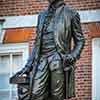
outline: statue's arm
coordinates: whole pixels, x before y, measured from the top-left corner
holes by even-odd
[[[39,25],[40,14],[38,17],[38,21],[36,29],[36,36],[33,47],[32,48],[32,52],[28,59],[26,65],[25,63],[25,67],[21,70],[21,73],[27,73],[31,71],[32,69],[32,63],[34,62],[35,56],[37,49],[38,44],[39,32],[38,30],[39,28],[38,29]]]
[[[79,14],[78,14],[76,11],[73,15],[71,22],[72,28],[72,34],[75,46],[74,44],[74,46],[73,50],[71,52],[72,55],[76,60],[80,58],[80,55],[85,43],[85,39],[83,35],[81,27],[80,18]]]
[[[37,24],[36,32],[36,36],[33,47],[32,48],[32,52],[28,59],[26,64],[27,66],[31,66],[33,61],[34,61],[35,56],[37,49],[36,49],[38,45],[38,26]]]

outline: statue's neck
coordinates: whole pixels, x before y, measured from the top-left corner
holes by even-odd
[[[59,7],[64,4],[64,1],[62,0],[57,0],[59,1],[55,1],[53,4],[49,4],[49,8],[51,8],[55,9]]]

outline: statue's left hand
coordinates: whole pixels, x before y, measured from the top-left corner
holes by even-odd
[[[66,63],[73,64],[76,62],[76,58],[71,54],[69,54],[65,55],[65,59],[64,57]]]

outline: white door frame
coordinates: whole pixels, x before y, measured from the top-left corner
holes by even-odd
[[[94,38],[92,41],[92,100],[100,100],[100,86],[98,86],[100,83],[100,74],[99,76],[100,72],[100,38]],[[98,81],[97,82],[97,80],[98,80]]]

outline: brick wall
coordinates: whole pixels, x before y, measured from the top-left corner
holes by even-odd
[[[47,7],[47,0],[40,0],[43,2],[39,2],[39,0],[0,0],[0,16],[8,16],[23,15],[28,15],[28,14],[30,15],[35,14],[39,12]],[[66,4],[67,4],[71,7],[76,8],[74,9],[80,10],[99,9],[100,7],[100,0],[65,0]]]
[[[91,96],[92,88],[92,67],[91,63],[92,65],[91,60],[92,59],[91,56],[92,51],[91,53],[92,48],[91,43],[91,37],[88,32],[84,32],[85,39],[86,41],[84,49],[81,55],[81,57],[79,61],[77,61],[76,67],[77,67],[75,72],[76,74],[75,73],[75,78],[76,82],[75,80],[76,84],[76,98],[78,98],[74,100],[93,100],[91,99],[92,95]]]

